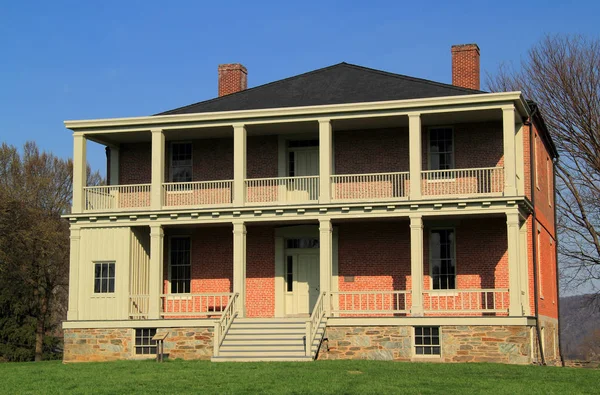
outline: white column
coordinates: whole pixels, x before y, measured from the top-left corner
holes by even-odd
[[[70,249],[69,282],[69,300],[67,316],[67,321],[73,321],[78,319],[79,274],[80,258],[80,229],[76,228],[71,228],[70,237]]]
[[[151,129],[152,136],[151,161],[152,159],[151,172],[151,208],[154,210],[161,210],[163,204],[162,200],[163,196],[163,186],[165,170],[165,136],[162,129]]]
[[[516,196],[516,162],[515,158],[516,154],[515,145],[516,134],[515,115],[515,110],[514,106],[502,108],[503,114],[503,135],[504,157],[504,176],[505,180],[504,193],[505,196]]]
[[[119,151],[119,147],[115,146],[111,146],[110,149],[110,185],[119,185],[119,157],[120,159]]]
[[[528,239],[527,224],[525,220],[521,222],[520,231],[519,249],[520,251],[520,274],[521,296],[521,303],[523,307],[523,314],[530,317],[531,313],[529,298],[529,281],[528,260],[527,237]]]
[[[412,303],[411,308],[411,316],[424,316],[423,303],[423,227],[422,215],[410,215],[410,222],[411,264],[411,287],[412,291],[411,296]]]
[[[238,317],[245,317],[246,307],[246,237],[247,233],[245,223],[241,221],[237,222],[233,222],[233,292],[239,294],[238,299]]]
[[[72,213],[82,213],[85,208],[85,196],[83,188],[86,186],[87,178],[87,170],[86,147],[87,140],[84,135],[74,134],[73,174],[73,192]]]
[[[422,160],[422,148],[421,125],[420,113],[408,114],[409,120],[409,166],[410,188],[410,200],[416,200],[421,199],[421,182]]]
[[[519,212],[510,212],[506,214],[507,218],[507,235],[508,257],[509,285],[509,316],[523,316],[523,311],[521,302],[520,265],[520,256],[521,254],[519,249],[520,233],[520,227]]]
[[[320,248],[319,252],[320,274],[320,293],[331,291],[333,258],[333,236],[331,220],[329,219],[319,219]],[[325,308],[327,316],[331,316],[331,303],[326,299]]]
[[[247,132],[244,124],[233,125],[234,137],[234,171],[233,194],[233,200],[234,206],[243,206],[245,199],[245,180],[247,176]]]
[[[327,203],[331,202],[331,186],[332,164],[333,159],[332,128],[331,123],[329,119],[319,120],[319,203]]]
[[[163,275],[164,231],[161,225],[150,225],[150,251],[149,290],[149,319],[159,319],[161,310],[161,294],[163,294]]]

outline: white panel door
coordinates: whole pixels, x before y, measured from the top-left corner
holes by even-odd
[[[319,296],[319,258],[318,253],[311,251],[311,253],[303,253],[293,254],[293,279],[292,302],[290,307],[289,303],[286,307],[291,308],[285,313],[293,315],[310,315]]]

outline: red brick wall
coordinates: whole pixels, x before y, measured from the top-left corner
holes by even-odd
[[[274,227],[268,226],[247,227],[246,290],[246,309],[248,317],[273,317],[275,310],[275,264]]]
[[[133,143],[131,144],[121,144],[119,151],[119,185],[151,183],[151,143]]]
[[[241,91],[247,89],[247,70],[242,64],[222,64],[218,66],[218,93],[219,97]]]
[[[274,135],[275,136],[251,136],[247,138],[247,178],[263,178],[278,177],[278,136]]]
[[[479,90],[480,88],[480,54],[479,47],[475,44],[466,44],[464,45],[455,45],[451,47],[452,57],[452,85]]]
[[[192,175],[194,181],[233,180],[233,138],[223,138],[221,139],[205,139],[193,141],[193,168]],[[167,162],[167,166],[170,166],[170,162]]]
[[[538,223],[536,228],[539,229],[539,238],[537,229],[534,233],[538,247],[537,251],[538,277],[538,293],[539,297],[538,302],[539,314],[557,319],[557,310],[558,296],[556,284],[556,276],[557,278],[555,259],[555,252],[556,242],[549,232],[542,226]]]
[[[554,236],[554,198],[553,193],[554,189],[553,180],[553,169],[552,162],[549,151],[539,135],[537,130],[534,127],[534,151],[533,162],[535,162],[534,171],[534,178],[532,181],[534,189],[534,205],[536,209],[536,217]]]

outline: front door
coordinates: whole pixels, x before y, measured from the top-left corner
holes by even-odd
[[[311,314],[319,295],[319,260],[318,249],[299,252],[287,252],[286,257],[286,314],[294,316],[306,316]]]

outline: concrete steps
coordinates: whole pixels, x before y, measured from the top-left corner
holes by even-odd
[[[219,355],[210,359],[216,362],[280,361],[311,361],[313,357],[305,355],[305,342],[306,318],[259,318],[255,319],[241,318],[236,318],[227,333],[219,350]],[[313,355],[316,350],[325,328],[324,323],[319,329],[317,338],[312,345]]]

